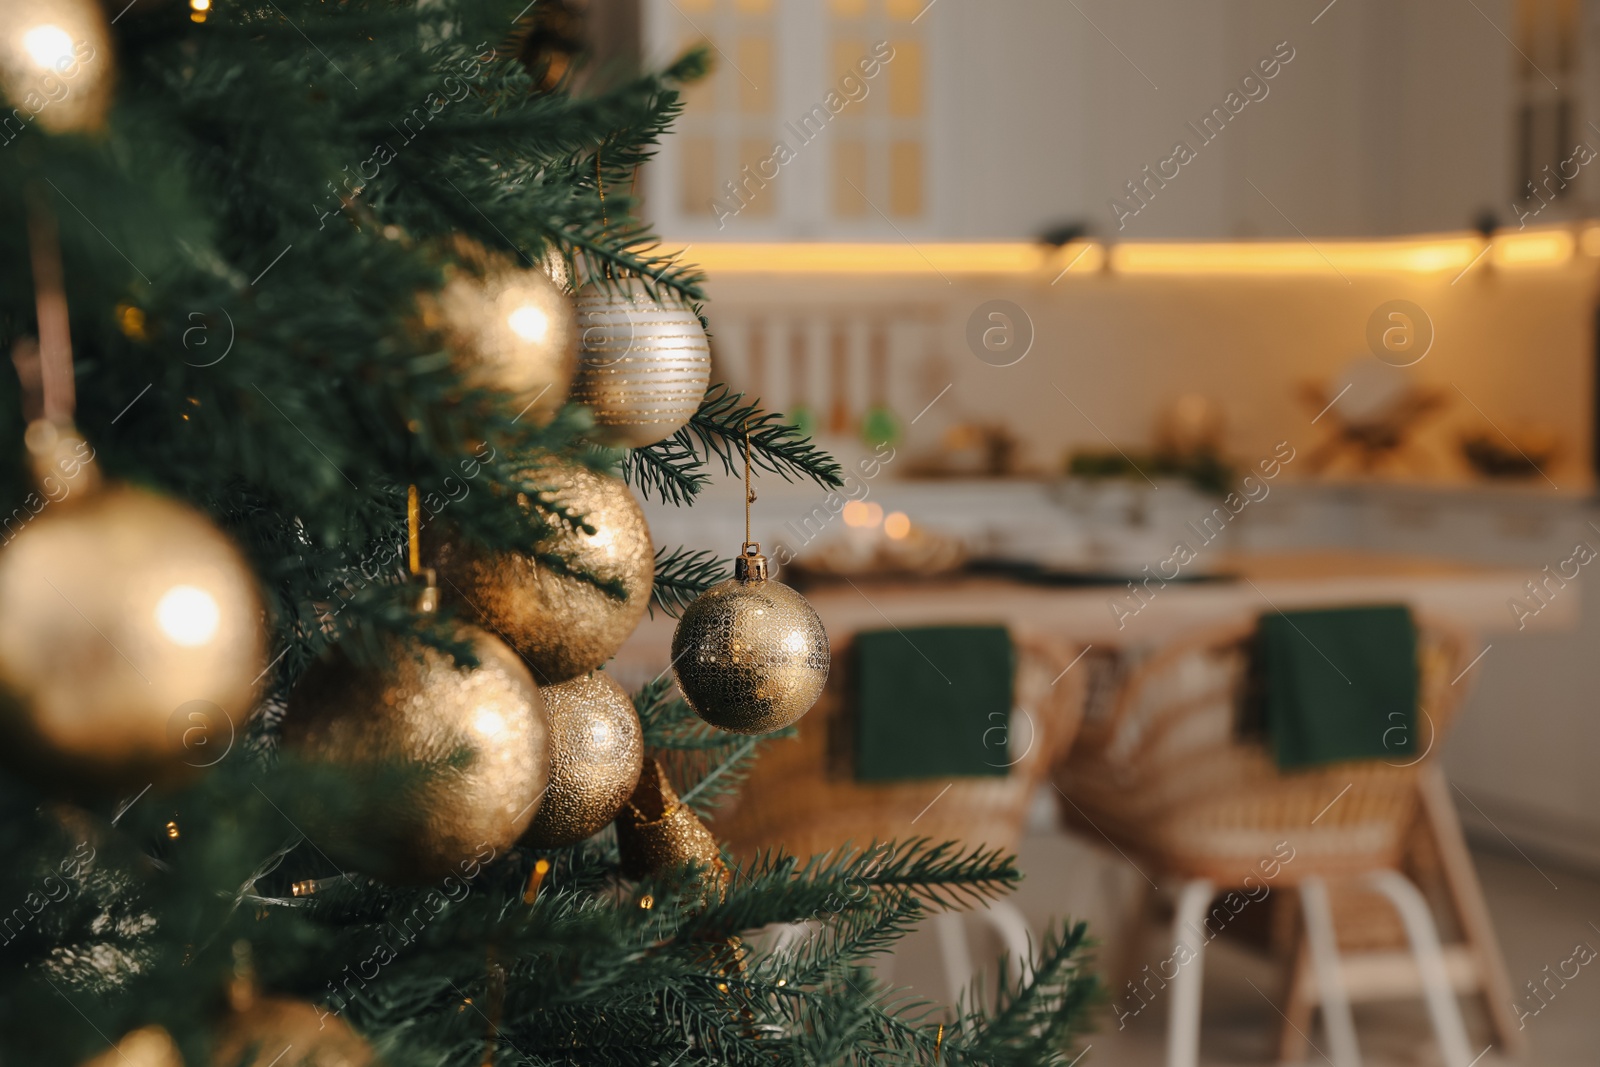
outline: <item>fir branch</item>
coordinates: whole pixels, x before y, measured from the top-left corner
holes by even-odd
[[[693,448],[679,440],[683,430],[678,434],[648,447],[630,451],[622,467],[622,475],[626,483],[636,487],[642,496],[651,496],[676,506],[691,505],[710,479]]]
[[[702,816],[709,815],[748,778],[762,742],[792,737],[797,732],[793,726],[755,737],[731,734],[706,724],[681,697],[670,696],[674,683],[664,675],[645,686],[633,699],[642,723],[645,748],[662,764],[672,782],[678,787],[681,799]]]
[[[1088,970],[1092,962],[1084,950],[1089,946],[1084,923],[1048,929],[1039,947],[1037,964],[1014,983],[1009,977],[1005,959],[1000,960],[995,1009],[988,1012],[977,1009],[982,1000],[981,985],[976,984],[966,1000],[965,1018],[971,1025],[952,1041],[958,1060],[1019,1067],[1067,1063],[1069,1043],[1082,1026],[1082,1020],[1100,992],[1098,978]]]
[[[814,986],[849,971],[855,962],[885,952],[924,918],[927,912],[916,898],[907,893],[890,893],[880,897],[875,907],[860,909],[838,915],[818,933],[782,950],[747,961],[746,980],[755,983],[783,984],[782,988]]]
[[[760,747],[767,737],[746,737],[737,741],[724,752],[715,753],[713,765],[680,794],[680,799],[703,817],[710,815],[721,802],[737,792],[751,772]]]
[[[659,606],[669,617],[679,617],[684,608],[702,593],[730,576],[730,570],[726,559],[706,550],[691,551],[681,547],[668,555],[664,545],[656,554],[651,610]]]
[[[741,475],[747,429],[749,433],[752,468],[775,473],[789,481],[807,477],[827,490],[842,487],[842,470],[834,459],[816,447],[779,413],[762,410],[759,400],[745,403],[744,394],[731,392],[725,385],[715,384],[708,391],[692,420],[666,441],[633,452],[629,461],[633,480],[670,492],[663,483],[669,470],[681,485],[692,458],[698,465],[718,459],[727,475]],[[693,500],[693,490],[684,499]]]
[[[953,908],[965,903],[978,903],[1014,889],[1022,877],[1015,864],[1015,857],[998,848],[974,847],[970,853],[964,853],[959,842],[948,841],[930,847],[929,838],[918,838],[892,846],[890,858],[872,873],[869,881],[874,888],[897,887],[914,892],[927,903]]]

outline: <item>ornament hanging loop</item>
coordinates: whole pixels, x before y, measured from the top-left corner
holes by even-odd
[[[751,506],[757,498],[751,487],[751,450],[748,419],[746,419],[743,426],[744,434],[744,472],[745,508],[745,536],[744,541],[746,546],[751,545]]]
[[[44,194],[38,188],[29,188],[26,197],[30,263],[34,279],[43,410],[45,419],[62,426],[70,425],[75,409],[75,389],[69,319],[58,230]]]
[[[439,604],[439,594],[435,569],[421,566],[420,538],[420,502],[418,487],[413,484],[408,487],[407,507],[408,561],[409,573],[414,577],[421,577],[424,585],[417,602],[417,610],[427,615],[437,611]]]
[[[734,575],[736,580],[744,582],[766,582],[770,575],[768,561],[759,551],[759,543],[745,543],[741,553],[735,560]]]
[[[744,423],[745,538],[739,555],[735,561],[735,579],[742,581],[766,581],[769,577],[768,562],[760,553],[760,544],[751,540],[751,506],[757,498],[751,487],[751,449],[748,418]]]

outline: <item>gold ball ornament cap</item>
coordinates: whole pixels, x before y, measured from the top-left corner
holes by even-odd
[[[253,573],[238,549],[205,515],[182,503],[129,485],[98,486],[90,448],[69,428],[34,424],[27,437],[40,477],[40,491],[26,498],[21,527],[0,554],[0,727],[9,737],[3,748],[8,763],[31,778],[107,790],[180,779],[220,760],[249,720],[266,660],[263,609]]]
[[[831,663],[827,634],[816,612],[800,593],[769,577],[768,561],[759,554],[759,546],[747,544],[735,562],[735,576],[707,590],[688,606],[676,627],[671,648],[674,675],[685,699],[704,721],[721,729],[744,734],[762,734],[789,726],[807,713],[822,693]]]
[[[629,694],[605,672],[597,671],[542,689],[549,733],[549,784],[533,822],[523,837],[522,844],[540,848],[565,847],[589,837],[611,822],[636,788],[644,759],[642,727]]]
[[[461,625],[457,633],[480,663],[475,669],[456,664],[450,656],[416,640],[390,640],[388,663],[376,666],[356,663],[336,648],[313,664],[291,695],[283,727],[284,744],[308,761],[343,768],[367,795],[348,825],[318,825],[313,834],[337,861],[384,880],[414,882],[447,877],[512,846],[533,820],[547,781],[548,751],[543,698],[524,664],[503,641],[476,627]],[[418,775],[395,791],[396,773]],[[309,812],[304,816],[317,825],[319,813]]]
[[[552,457],[539,463],[530,473],[530,480],[553,487],[552,503],[584,517],[595,533],[582,533],[561,524],[535,547],[539,553],[550,553],[570,562],[572,568],[621,585],[627,596],[621,601],[588,582],[556,572],[532,556],[517,552],[487,553],[457,541],[443,545],[436,559],[441,578],[460,593],[479,624],[503,637],[528,663],[539,686],[560,684],[599,667],[612,657],[641,621],[649,605],[654,573],[654,551],[646,516],[624,482],[571,461]]]
[[[2,112],[9,122],[31,122],[50,133],[83,132],[100,128],[109,107],[115,79],[115,65],[105,13],[95,0],[6,0],[0,4],[0,95],[7,105]]]
[[[475,247],[457,247],[468,265],[455,269],[440,292],[420,299],[425,324],[443,330],[451,347],[454,363],[468,385],[512,394],[519,406],[525,405],[523,417],[535,422],[546,422],[564,405],[578,361],[579,333],[572,299],[542,270],[520,268],[508,260]]]
[[[711,365],[710,345],[697,313],[673,295],[658,301],[640,278],[628,277],[591,283],[580,290],[575,300],[581,343],[579,365],[571,387],[571,401],[587,405],[595,415],[597,438],[611,444],[639,448],[667,439],[688,423],[700,405],[709,384]]]
[[[667,873],[692,861],[701,867],[704,888],[719,901],[724,897],[730,876],[717,841],[693,811],[679,799],[658,762],[652,758],[645,758],[636,789],[615,819],[622,871],[628,877],[636,879]]]

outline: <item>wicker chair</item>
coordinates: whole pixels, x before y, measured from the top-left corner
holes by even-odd
[[[1357,886],[1386,898],[1403,923],[1447,1067],[1467,1067],[1472,1057],[1428,905],[1411,881],[1400,874],[1419,811],[1419,783],[1463,698],[1465,686],[1452,685],[1475,651],[1469,638],[1452,628],[1419,620],[1419,702],[1434,737],[1424,757],[1343,762],[1292,773],[1279,771],[1265,743],[1240,739],[1237,714],[1246,682],[1254,623],[1217,628],[1175,642],[1131,669],[1107,713],[1085,723],[1071,754],[1056,773],[1064,820],[1141,861],[1149,875],[1181,879],[1174,926],[1177,945],[1188,949],[1170,980],[1168,1067],[1194,1067],[1198,1060],[1201,963],[1214,916],[1225,926],[1241,899],[1263,899],[1272,889],[1296,888],[1305,925],[1304,946],[1337,1067],[1360,1063],[1329,892]],[[1211,909],[1219,893],[1225,904]]]
[[[762,754],[761,771],[745,784],[738,798],[717,814],[713,831],[737,857],[748,858],[758,850],[778,848],[802,857],[916,836],[1014,850],[1019,843],[1032,797],[1073,742],[1083,711],[1082,673],[1068,670],[1078,649],[1047,638],[1013,632],[1017,658],[1012,721],[984,738],[993,745],[995,763],[1011,763],[1007,776],[875,784],[854,780],[855,719],[849,670],[835,670],[817,704],[800,723],[797,738],[771,744]],[[974,971],[959,913],[942,912],[934,917],[952,999],[967,987]],[[975,912],[1002,938],[1015,976],[1027,965],[1031,933],[1019,910],[1003,899]],[[850,640],[835,640],[836,664],[850,664]],[[779,940],[798,935],[798,930],[782,933]]]

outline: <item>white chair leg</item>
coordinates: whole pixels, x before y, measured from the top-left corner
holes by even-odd
[[[1472,1058],[1466,1029],[1454,991],[1450,983],[1433,917],[1423,896],[1409,880],[1395,870],[1374,871],[1367,877],[1373,888],[1384,894],[1395,906],[1405,926],[1422,983],[1427,1005],[1443,1056],[1444,1067],[1469,1067]]]
[[[1340,970],[1337,939],[1326,885],[1320,877],[1310,876],[1301,881],[1300,892],[1309,950],[1320,996],[1324,1022],[1328,1034],[1334,1067],[1360,1067],[1361,1059],[1349,1001]]]
[[[987,922],[998,934],[1007,954],[1009,976],[1014,983],[1025,980],[1032,970],[1031,962],[1032,942],[1031,930],[1025,917],[1012,902],[1004,900],[990,901],[985,907],[975,912]]]
[[[1202,928],[1214,891],[1213,884],[1203,878],[1186,882],[1179,895],[1174,917],[1174,942],[1188,946],[1194,955],[1180,967],[1172,983],[1172,999],[1168,1026],[1167,1067],[1198,1067],[1203,975],[1203,957],[1206,940]]]
[[[975,972],[969,945],[966,938],[961,912],[948,910],[935,915],[934,922],[944,968],[947,987],[952,1005],[958,1003],[969,987]]]

